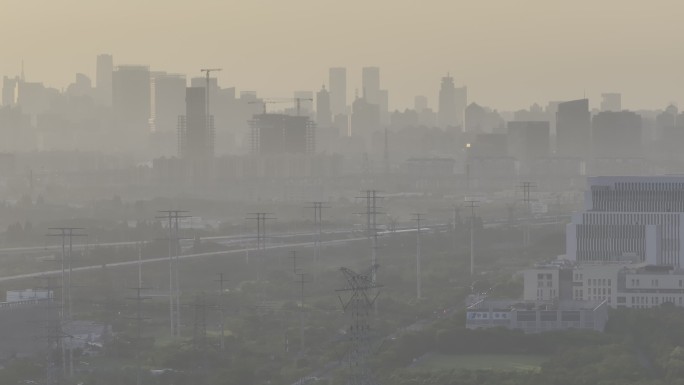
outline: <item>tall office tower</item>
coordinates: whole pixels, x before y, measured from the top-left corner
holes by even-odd
[[[283,114],[274,114],[269,113],[254,115],[252,120],[250,121],[252,145],[252,153],[265,155],[282,154],[313,154],[315,151],[316,140],[315,135],[315,123],[307,116],[294,116]]]
[[[178,117],[185,114],[186,106],[186,79],[184,75],[161,73],[152,73],[153,105],[152,109],[153,115],[154,130],[160,132],[171,132],[177,127],[178,121]]]
[[[508,155],[517,159],[520,164],[520,173],[523,174],[529,173],[532,161],[538,158],[548,157],[550,154],[550,126],[548,121],[511,121],[507,123],[508,129],[507,141]]]
[[[3,77],[2,100],[2,106],[14,106],[16,103],[16,97],[17,87],[20,80],[19,76],[12,78],[5,76]]]
[[[556,153],[561,156],[572,157],[588,157],[591,146],[591,120],[588,103],[588,99],[579,99],[558,104],[556,115]]]
[[[295,91],[294,94],[295,106],[295,110],[297,106],[297,100],[299,100],[300,115],[304,115],[309,116],[313,113],[313,99],[314,93],[311,91]]]
[[[352,104],[351,127],[351,135],[357,137],[369,139],[374,131],[380,129],[380,116],[378,104],[369,103],[365,98],[357,98]]]
[[[330,103],[333,116],[347,113],[347,89],[346,68],[341,67],[329,68],[329,81]]]
[[[322,86],[321,90],[317,92],[316,99],[316,120],[317,126],[322,127],[329,127],[332,123],[332,118],[331,107],[330,94],[325,88],[325,86]]]
[[[424,110],[428,108],[428,98],[422,95],[419,95],[414,97],[414,108],[417,113],[421,113]]]
[[[642,117],[634,112],[628,111],[605,111],[599,113],[593,117],[592,126],[592,148],[595,157],[639,157],[642,153]]]
[[[107,106],[112,106],[112,87],[113,81],[112,76],[114,68],[112,55],[108,54],[101,54],[97,56],[96,67],[96,96],[98,103]]]
[[[465,110],[467,105],[467,86],[456,88],[454,85],[454,79],[448,73],[442,80],[439,93],[438,123],[441,128],[454,127],[463,127],[465,114]]]
[[[116,121],[119,128],[137,133],[146,132],[149,128],[149,120],[151,116],[151,93],[150,72],[148,66],[118,66],[112,74],[112,106]]]
[[[621,93],[602,93],[601,111],[609,111],[616,112],[621,111]]]
[[[389,99],[388,90],[379,90],[379,98],[378,105],[380,117],[380,121],[381,125],[387,125],[390,123],[389,104]]]
[[[635,260],[653,265],[663,265],[681,268],[684,264],[684,198],[684,176],[653,176],[647,177],[625,176],[588,177],[588,189],[585,194],[584,211],[573,214],[572,221],[566,226],[566,258],[580,262],[602,262]]]
[[[186,108],[186,115],[180,117],[178,126],[179,150],[179,156],[190,161],[194,166],[201,167],[209,165],[203,162],[214,157],[214,133],[213,116],[206,117],[206,87],[187,87],[185,100]]]
[[[458,124],[455,97],[455,88],[453,78],[448,75],[442,78],[439,94],[438,121],[439,126],[443,128],[452,127],[456,127]]]
[[[375,104],[379,105],[381,101],[380,98],[380,71],[379,67],[364,67],[362,70],[362,88],[363,92],[362,94],[368,103]]]

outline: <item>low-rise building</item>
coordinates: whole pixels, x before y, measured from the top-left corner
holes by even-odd
[[[520,330],[526,333],[535,333],[558,330],[579,329],[603,331],[608,318],[608,307],[606,301],[584,301],[572,300],[550,301],[493,300],[484,299],[468,307],[466,315],[466,328],[471,329],[496,328],[496,327]]]

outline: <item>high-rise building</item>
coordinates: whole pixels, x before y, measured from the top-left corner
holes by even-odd
[[[456,88],[454,84],[454,79],[448,73],[442,80],[439,93],[438,120],[439,126],[443,128],[452,127],[463,127],[464,121],[465,111],[467,104],[467,87]]]
[[[380,117],[380,123],[383,125],[387,125],[390,123],[389,104],[389,97],[388,90],[379,90],[379,100],[378,105]]]
[[[112,104],[117,124],[120,129],[130,130],[134,132],[143,132],[149,129],[149,120],[151,116],[151,91],[150,72],[148,66],[118,66],[112,74]]]
[[[380,116],[379,109],[377,104],[370,103],[364,98],[357,98],[352,104],[351,127],[351,135],[353,136],[365,138],[370,138],[372,132],[380,128]]]
[[[380,98],[380,71],[379,67],[364,67],[362,70],[362,94],[365,99],[368,103],[375,104],[379,105],[381,101]]]
[[[580,157],[586,157],[589,153],[591,146],[591,119],[589,110],[588,99],[577,100],[559,103],[556,114],[556,153],[561,156]]]
[[[326,90],[325,86],[322,86],[321,90],[317,92],[316,99],[316,120],[317,126],[322,127],[329,127],[332,123],[332,115],[331,108],[330,93]]]
[[[283,114],[272,114],[271,113],[254,115],[250,123],[252,131],[252,152],[256,154],[268,155],[281,154],[313,154],[315,151],[315,125],[308,116],[294,116]]]
[[[566,240],[566,258],[578,262],[611,262],[625,260],[633,260],[654,265],[664,265],[681,268],[684,261],[684,176],[655,176],[647,177],[625,176],[613,177],[588,177],[588,190],[585,194],[584,211],[573,214],[571,223],[567,225]]]
[[[152,76],[153,102],[153,116],[154,130],[161,132],[171,132],[177,127],[178,121],[178,117],[185,114],[186,110],[186,79],[184,75],[161,73],[154,73]]]
[[[178,148],[179,156],[183,161],[193,184],[197,185],[206,183],[210,180],[213,170],[215,133],[213,116],[207,115],[206,92],[206,87],[187,87],[185,101],[186,107],[186,114],[178,118]]]
[[[333,116],[347,113],[347,89],[346,68],[337,67],[329,69],[329,81],[330,103]]]
[[[602,93],[601,111],[607,111],[618,112],[622,110],[621,105],[621,93]]]
[[[508,155],[512,156],[521,162],[521,166],[528,166],[533,159],[547,157],[550,155],[550,131],[549,122],[541,121],[511,121],[507,123],[508,129],[508,136],[507,141],[508,151]]]
[[[112,55],[108,54],[101,54],[97,56],[96,69],[96,94],[98,102],[103,105],[108,106],[112,106],[112,87],[113,81],[112,76],[114,68]]]
[[[636,157],[642,154],[642,117],[634,112],[626,111],[606,111],[598,113],[593,117],[592,124],[592,144],[593,152],[595,157]]]
[[[14,106],[16,103],[16,96],[18,84],[20,80],[19,76],[12,78],[5,76],[3,77],[2,100],[2,106]]]
[[[179,157],[195,162],[198,162],[212,158],[214,154],[214,136],[213,117],[206,114],[206,88],[202,87],[187,87],[185,100],[186,108],[186,112],[185,116],[179,119]]]
[[[421,113],[424,110],[428,108],[428,98],[422,95],[419,95],[414,97],[414,108],[417,113]]]

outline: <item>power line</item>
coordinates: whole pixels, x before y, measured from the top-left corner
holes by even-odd
[[[183,219],[191,217],[183,214],[188,211],[180,210],[159,210],[162,215],[155,217],[158,219],[166,219],[168,222],[168,238],[169,258],[169,310],[171,334],[175,337],[180,337],[180,319],[181,315],[180,306],[180,278],[179,267],[180,261],[179,257],[181,253],[179,231],[179,222]]]
[[[470,216],[470,269],[471,283],[474,278],[475,268],[475,209],[479,207],[479,200],[466,200],[465,202],[467,208],[470,208],[471,215]]]
[[[84,237],[88,234],[78,233],[85,228],[75,227],[53,227],[48,229],[51,233],[45,235],[51,237],[60,237],[62,241],[61,270],[61,306],[62,320],[71,320],[73,316],[72,299],[73,246],[73,237]],[[68,255],[66,254],[67,238],[68,240]],[[53,232],[58,231],[57,234]]]
[[[142,316],[142,302],[148,298],[142,296],[142,291],[146,290],[150,290],[150,288],[145,288],[140,286],[138,286],[130,289],[135,290],[136,296],[127,298],[127,299],[135,301],[136,307],[136,316],[131,318],[136,321],[136,333],[135,354],[135,358],[137,366],[136,375],[136,384],[141,385],[142,378],[141,355],[142,329],[142,322],[148,318]]]
[[[415,213],[411,215],[416,222],[416,235],[417,233],[416,242],[416,277],[417,299],[422,299],[422,287],[421,256],[421,232],[422,228],[421,226],[421,222],[424,218],[424,214],[420,213]]]
[[[345,287],[336,290],[340,302],[344,312],[350,314],[351,320],[347,335],[351,346],[347,352],[348,378],[347,383],[351,385],[371,385],[375,384],[368,361],[371,354],[370,337],[370,316],[371,310],[374,306],[379,295],[381,286],[372,280],[372,274],[373,268],[369,269],[368,273],[360,274],[343,267],[341,271],[346,281]]]
[[[218,273],[219,279],[214,282],[219,282],[219,307],[218,305],[220,316],[220,350],[223,351],[225,350],[225,320],[224,297],[224,282],[228,282],[224,278],[224,273]]]
[[[267,238],[266,225],[267,221],[272,220],[276,220],[276,217],[272,216],[274,214],[263,212],[258,212],[254,213],[250,213],[251,217],[245,218],[248,220],[253,220],[256,222],[257,230],[257,249],[260,253],[261,262],[257,268],[257,280],[260,280],[261,276],[261,269],[264,268],[265,258],[266,242]]]
[[[314,276],[317,272],[317,268],[320,261],[321,256],[322,234],[322,212],[324,208],[331,208],[325,202],[317,201],[315,202],[311,202],[312,206],[305,207],[307,208],[313,209],[314,213],[314,225],[316,228],[316,232],[314,246]]]

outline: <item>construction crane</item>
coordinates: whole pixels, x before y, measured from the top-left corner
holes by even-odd
[[[210,117],[210,106],[209,99],[210,91],[209,93],[210,85],[210,73],[213,72],[218,72],[223,70],[220,68],[207,68],[205,69],[201,69],[201,72],[205,72],[206,74],[206,112],[207,124],[208,124]]]
[[[257,101],[251,101],[247,104],[263,104],[263,114],[266,114],[266,104],[270,104],[289,103],[294,101],[296,105],[297,116],[300,116],[301,112],[301,101],[313,101],[313,98],[301,98],[298,97],[294,98],[273,98],[265,99]]]

